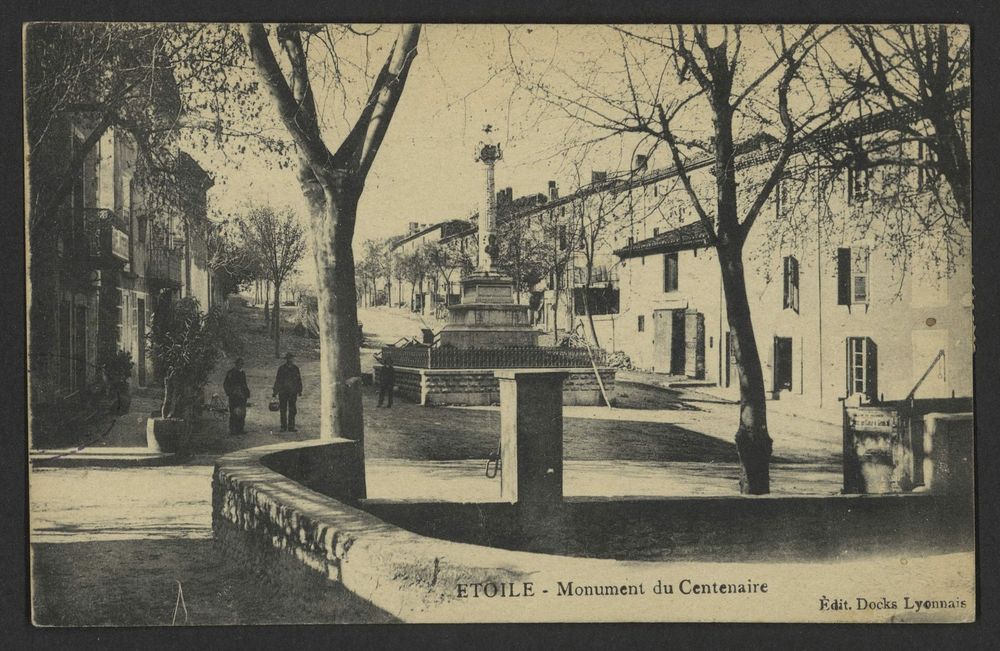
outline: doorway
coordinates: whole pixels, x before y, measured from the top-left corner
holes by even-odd
[[[774,360],[773,389],[775,393],[785,390],[792,390],[792,339],[789,337],[774,337]]]
[[[654,329],[653,364],[654,371],[674,375],[683,375],[685,371],[685,309],[662,309],[653,311]]]

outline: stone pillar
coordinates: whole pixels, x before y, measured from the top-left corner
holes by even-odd
[[[481,142],[477,147],[476,160],[483,163],[485,176],[484,180],[485,192],[483,204],[480,210],[478,227],[479,237],[479,259],[476,271],[483,272],[490,272],[494,270],[494,266],[492,257],[495,252],[490,246],[491,240],[495,241],[494,233],[496,214],[496,203],[494,173],[495,163],[502,158],[502,152],[499,144],[485,144]],[[489,134],[491,128],[487,127],[484,131]]]
[[[930,493],[953,493],[970,495],[974,484],[973,447],[973,415],[969,413],[948,414],[940,413],[932,413],[924,415],[923,464],[924,485]]]
[[[562,420],[563,384],[568,372],[543,369],[525,370],[498,370],[494,373],[498,380],[500,389],[501,423],[501,500],[514,503],[533,504],[552,504],[560,502],[563,496],[563,424]]]
[[[479,260],[478,271],[491,271],[493,267],[493,260],[488,249],[489,237],[494,231],[495,223],[496,200],[495,193],[495,163],[488,159],[483,159],[485,175],[485,194],[480,218],[479,233]]]

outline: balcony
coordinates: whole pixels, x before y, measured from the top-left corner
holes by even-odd
[[[153,243],[147,253],[146,278],[150,284],[165,287],[179,288],[182,283],[183,258],[180,252],[165,243]]]
[[[129,262],[129,235],[127,222],[112,210],[97,208],[76,208],[66,212],[67,222],[64,230],[70,237],[63,239],[67,246],[64,255],[73,260],[77,269],[88,271],[120,267]]]

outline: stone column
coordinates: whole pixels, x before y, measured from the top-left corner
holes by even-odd
[[[495,162],[502,158],[502,152],[499,144],[486,144],[480,143],[477,149],[476,160],[483,163],[485,176],[485,194],[483,204],[480,210],[478,229],[479,233],[479,259],[476,271],[485,272],[491,272],[494,268],[492,256],[488,248],[490,241],[490,236],[494,234],[496,213],[495,179],[494,181]]]
[[[501,423],[501,499],[508,502],[538,505],[560,503],[563,496],[563,446],[562,397],[563,383],[569,373],[544,369],[525,370],[498,370],[494,372],[500,387]]]

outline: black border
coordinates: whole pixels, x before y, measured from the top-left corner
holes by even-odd
[[[855,644],[879,648],[999,648],[997,555],[1000,494],[1000,448],[995,433],[1000,414],[997,376],[1000,281],[997,277],[1000,225],[997,221],[1000,187],[997,115],[1000,62],[1000,33],[996,0],[680,0],[597,2],[590,0],[486,0],[415,2],[335,2],[322,0],[291,5],[255,0],[185,0],[168,3],[145,0],[110,0],[86,5],[83,0],[38,0],[0,8],[0,51],[2,127],[0,133],[3,215],[0,228],[0,280],[3,284],[0,335],[0,359],[9,379],[6,404],[0,407],[0,502],[2,566],[0,585],[0,646],[7,649],[40,648],[252,648],[348,645],[348,648],[449,646],[498,646],[583,648],[645,646],[833,648]],[[669,624],[615,625],[293,626],[101,629],[34,629],[30,623],[27,574],[26,435],[24,306],[23,153],[21,101],[21,23],[41,20],[222,21],[269,20],[388,22],[648,22],[964,22],[973,26],[973,63],[974,201],[977,208],[973,248],[975,283],[978,554],[979,573],[977,623],[969,625],[747,625]]]

